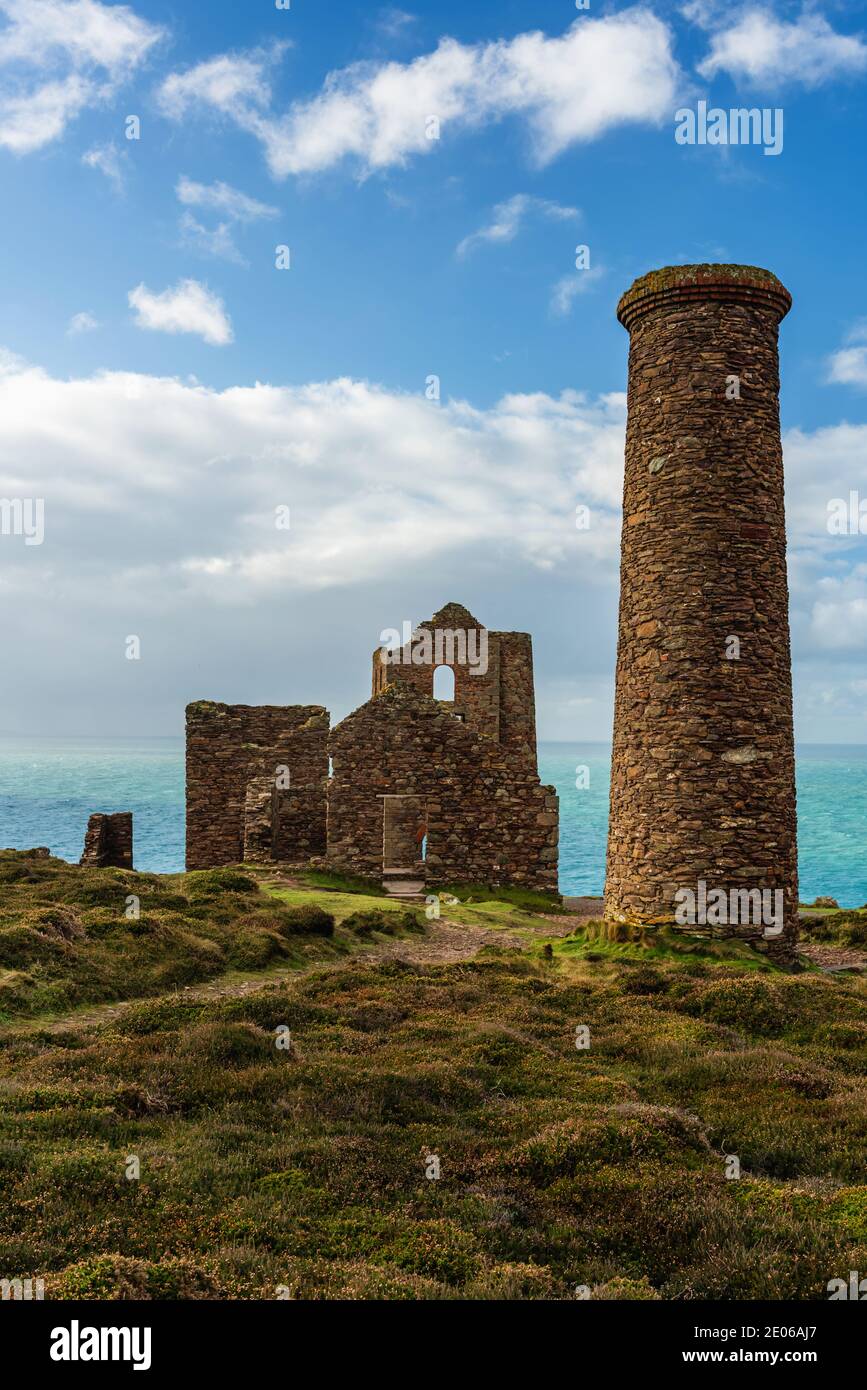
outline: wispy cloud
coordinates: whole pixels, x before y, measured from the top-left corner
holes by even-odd
[[[575,301],[578,297],[592,288],[606,273],[604,267],[597,264],[562,277],[553,287],[549,306],[552,314],[558,317],[567,317],[571,312]]]
[[[107,102],[125,79],[142,64],[164,33],[162,28],[139,17],[126,5],[104,5],[97,0],[0,0],[0,16],[8,21],[0,33],[0,145],[22,155],[41,148],[62,136],[68,124],[86,108]]]
[[[128,294],[129,305],[136,310],[135,322],[138,327],[148,330],[170,333],[195,333],[211,345],[224,346],[233,340],[232,326],[221,298],[195,279],[186,279],[160,293],[152,292],[142,283]]]
[[[574,221],[580,219],[580,211],[575,208],[563,206],[556,202],[524,194],[519,194],[496,205],[489,222],[462,240],[457,247],[457,255],[462,258],[478,245],[485,243],[506,243],[514,240],[529,215],[535,213],[555,221]]]
[[[430,117],[437,117],[441,139],[515,115],[526,123],[536,164],[544,165],[576,143],[597,139],[614,127],[629,123],[659,124],[670,116],[682,74],[673,56],[671,28],[641,6],[597,19],[582,16],[562,36],[550,38],[537,31],[498,41],[471,45],[443,38],[434,51],[405,64],[362,62],[330,73],[317,96],[294,103],[285,114],[274,112],[269,74],[275,51],[224,54],[166,78],[158,92],[159,105],[169,118],[179,120],[191,113],[218,113],[260,141],[271,173],[277,178],[321,171],[351,157],[362,174],[407,163],[411,157],[432,153],[439,141],[431,138]]]
[[[67,326],[67,334],[73,336],[93,331],[99,327],[99,323],[93,314],[88,311],[82,311],[72,316]]]
[[[122,189],[124,181],[120,154],[117,147],[113,141],[91,149],[82,156],[82,163],[102,173],[118,190]]]
[[[222,181],[207,185],[192,180],[182,175],[176,186],[176,195],[182,204],[222,213],[233,221],[244,223],[277,216],[278,209],[253,198]]]
[[[253,198],[221,181],[206,185],[182,176],[176,186],[176,195],[185,208],[179,223],[183,240],[205,254],[242,264],[247,263],[236,244],[234,230],[236,226],[276,217],[279,210]],[[194,208],[222,214],[221,220],[214,224],[202,224],[189,209]]]
[[[387,6],[378,11],[375,18],[375,26],[378,32],[382,37],[393,40],[405,37],[408,33],[417,23],[417,18],[412,14],[393,6]]]

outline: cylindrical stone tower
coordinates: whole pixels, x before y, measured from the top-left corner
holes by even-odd
[[[731,930],[783,958],[791,956],[797,917],[796,811],[782,454],[779,422],[778,325],[791,306],[791,295],[771,273],[746,265],[698,265],[663,268],[639,278],[619,301],[618,317],[630,334],[629,374],[617,668],[605,907],[606,917],[635,924],[681,923],[693,892],[698,924],[727,922]]]

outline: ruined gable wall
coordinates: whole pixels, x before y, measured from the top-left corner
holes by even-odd
[[[465,723],[483,737],[497,741],[500,735],[500,669],[499,634],[488,632],[487,670],[474,675],[472,667],[455,661],[417,663],[404,661],[384,663],[379,648],[374,654],[374,670],[373,693],[377,694],[391,684],[400,683],[427,697],[432,698],[434,672],[439,664],[448,665],[455,673],[454,709],[463,715]]]

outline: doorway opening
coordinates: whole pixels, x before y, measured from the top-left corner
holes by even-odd
[[[413,795],[385,795],[383,799],[383,873],[404,873],[411,877],[422,872],[427,849],[427,826],[426,807],[424,798]]]

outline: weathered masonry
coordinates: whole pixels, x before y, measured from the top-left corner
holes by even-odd
[[[405,877],[436,882],[514,883],[557,891],[558,804],[555,789],[539,783],[537,763],[531,639],[528,634],[488,632],[465,608],[452,603],[409,635],[405,647],[374,652],[371,699],[329,732],[329,714],[320,707],[240,707],[198,702],[187,709],[187,862],[189,869],[249,860],[299,862],[320,858],[335,869],[371,877]],[[434,672],[444,667],[454,675],[454,699],[434,699]]]
[[[81,860],[80,865],[94,867],[117,867],[127,869],[133,869],[133,816],[131,812],[119,812],[110,814],[94,813],[89,818]]]
[[[235,706],[199,700],[186,708],[186,862],[189,870],[264,858],[298,862],[326,852],[326,803],[328,712],[320,706]]]
[[[782,957],[791,954],[797,919],[796,811],[782,454],[779,427],[778,325],[791,306],[791,296],[772,273],[743,265],[670,267],[639,278],[619,302],[618,317],[630,333],[629,378],[618,647],[605,909],[607,917],[632,923],[676,922],[688,893],[725,896],[730,910],[709,914],[708,926],[744,936]],[[782,906],[772,922],[754,920],[760,893]],[[749,921],[736,919],[748,895],[753,909]]]

